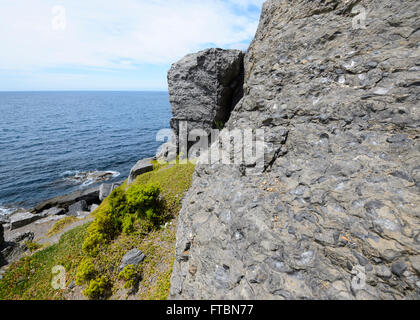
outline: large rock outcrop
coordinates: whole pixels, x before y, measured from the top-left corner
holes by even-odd
[[[276,150],[270,153],[269,165],[261,175],[250,174],[252,168],[217,164],[197,166],[193,184],[184,201],[177,234],[176,257],[171,283],[170,298],[179,299],[420,299],[419,259],[420,251],[420,91],[419,26],[420,2],[413,0],[338,1],[308,0],[281,1],[269,0],[264,5],[258,32],[245,57],[245,96],[235,108],[225,128],[265,128],[266,138]]]
[[[192,129],[205,129],[209,134],[211,130],[223,125],[229,119],[232,109],[243,96],[243,62],[244,54],[239,50],[208,49],[194,54],[188,55],[179,61],[173,64],[168,74],[168,85],[170,97],[171,109],[173,116],[171,120],[171,127],[174,131],[176,136],[175,139],[178,139],[179,125],[180,121],[184,121],[188,122],[188,132]]]

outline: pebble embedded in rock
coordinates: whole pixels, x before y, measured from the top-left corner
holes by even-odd
[[[393,264],[391,269],[393,274],[397,275],[398,276],[402,276],[404,272],[407,268],[407,266],[404,262],[400,261],[397,262]]]
[[[384,265],[379,265],[375,267],[376,274],[381,278],[388,279],[390,279],[392,277],[392,273],[390,269]]]
[[[411,256],[409,259],[410,262],[414,270],[419,274],[420,274],[420,255],[416,255],[418,256]]]

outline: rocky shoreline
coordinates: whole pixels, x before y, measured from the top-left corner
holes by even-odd
[[[7,216],[0,215],[0,268],[4,267],[24,256],[28,251],[27,242],[37,242],[46,243],[46,234],[51,227],[58,221],[68,217],[73,217],[77,219],[72,225],[73,228],[77,226],[82,222],[88,222],[92,220],[90,216],[99,206],[112,192],[116,188],[124,183],[125,180],[111,183],[103,183],[95,187],[77,191],[72,193],[52,198],[44,201],[31,209],[19,209]],[[156,158],[148,158],[140,160],[131,170],[127,181],[130,183],[139,175],[153,170],[153,166],[150,162]],[[56,242],[60,237],[56,237]]]

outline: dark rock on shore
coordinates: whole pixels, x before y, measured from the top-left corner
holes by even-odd
[[[264,128],[272,153],[266,170],[255,175],[252,168],[215,163],[211,165],[197,164],[193,185],[184,200],[178,223],[176,257],[171,282],[170,299],[419,299],[418,259],[410,259],[420,254],[420,167],[419,49],[420,37],[418,20],[420,5],[418,1],[383,0],[315,1],[304,0],[288,1],[267,0],[264,5],[257,33],[245,57],[245,95],[234,109],[225,129]]]
[[[85,200],[81,200],[69,206],[68,210],[68,214],[72,216],[79,216],[79,214],[84,212],[88,211],[88,205],[86,201]]]
[[[99,186],[93,188],[77,191],[71,194],[57,197],[46,201],[35,207],[32,212],[35,213],[40,213],[44,211],[53,207],[62,208],[67,210],[69,206],[79,201],[86,201],[87,204],[90,205],[94,203],[100,203],[99,198]]]
[[[11,238],[4,242],[3,241],[3,245],[0,245],[0,267],[8,264],[20,258],[28,249],[25,243],[29,241],[33,241],[34,237],[34,233],[30,232],[26,232],[24,233],[20,233],[16,234]]]
[[[192,129],[205,129],[209,134],[211,129],[216,129],[221,126],[228,120],[233,108],[243,95],[243,53],[237,50],[207,49],[194,54],[188,55],[179,61],[173,64],[168,74],[168,80],[171,108],[173,116],[171,120],[171,126],[177,136],[180,121],[188,121],[188,132]],[[174,142],[178,141],[176,136]]]

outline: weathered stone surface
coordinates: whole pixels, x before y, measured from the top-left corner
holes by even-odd
[[[105,183],[101,185],[99,189],[99,200],[102,201],[110,195],[113,190],[114,186],[113,184],[109,183]]]
[[[392,273],[394,273],[396,275],[401,276],[407,268],[407,266],[404,262],[400,261],[395,263],[392,266]]]
[[[10,218],[10,226],[11,230],[13,230],[27,225],[39,219],[41,219],[46,216],[33,214],[29,212],[18,212],[20,213],[13,214]]]
[[[90,213],[91,213],[95,211],[99,206],[100,205],[94,204],[90,207],[90,211],[89,209]]]
[[[65,214],[65,210],[62,208],[53,207],[53,208],[48,209],[43,211],[41,214],[41,215],[45,217],[50,216],[64,215]]]
[[[91,212],[89,211],[80,211],[78,212],[76,217],[80,218],[78,219],[83,219],[88,217],[89,215],[90,217]]]
[[[416,255],[418,256],[413,256],[409,259],[413,269],[419,274],[420,274],[420,255]]]
[[[82,213],[88,211],[88,206],[86,202],[87,201],[82,200],[68,207],[68,214],[74,216],[78,216]]]
[[[420,135],[419,80],[420,76],[419,49],[420,34],[418,24],[420,2],[395,0],[349,1],[310,1],[306,0],[280,1],[268,0],[264,6],[257,34],[245,58],[245,94],[232,113],[225,129],[264,128],[272,146],[266,169],[262,174],[251,175],[252,168],[218,164],[197,166],[192,187],[184,200],[178,223],[176,257],[171,281],[170,298],[175,299],[419,299],[419,276],[410,274],[407,269],[399,276],[388,276],[393,264],[420,253]],[[356,5],[366,8],[366,29],[353,27]],[[357,280],[365,277],[366,284]]]
[[[137,176],[148,172],[153,171],[153,164],[150,162],[154,159],[150,158],[146,158],[148,159],[143,159],[138,161],[136,165],[130,170],[130,174],[128,178],[128,184],[129,184],[133,183]]]
[[[139,250],[135,248],[131,250],[123,257],[122,262],[119,268],[119,271],[122,271],[126,266],[131,265],[136,266],[140,264],[145,258],[146,256]]]
[[[171,126],[177,136],[180,121],[188,121],[188,132],[192,129],[201,129],[205,130],[209,133],[211,129],[216,129],[218,125],[223,124],[228,120],[233,108],[243,95],[243,53],[239,50],[225,50],[213,48],[188,55],[179,61],[173,64],[168,74],[168,83],[172,113]],[[175,142],[179,138],[175,137]]]
[[[33,241],[34,237],[34,232],[25,232],[23,233],[17,233],[11,238],[4,242],[2,248],[0,245],[0,267],[11,263],[15,261],[21,257],[28,249],[25,243],[28,241]]]
[[[93,188],[77,191],[71,194],[57,197],[46,201],[42,203],[34,208],[33,213],[39,213],[47,209],[54,207],[62,208],[67,210],[69,206],[75,203],[83,200],[87,202],[87,204],[99,203],[99,186]]]
[[[389,279],[392,277],[392,273],[390,269],[384,265],[378,265],[376,268],[376,274],[377,276],[382,278]]]
[[[18,243],[22,242],[33,241],[34,237],[34,234],[35,233],[27,231],[29,232],[21,232],[14,234],[9,240],[8,238],[8,242],[13,243]]]
[[[155,158],[160,161],[169,162],[175,160],[177,156],[177,147],[175,143],[171,141],[166,143],[165,143],[161,146],[156,155]],[[176,138],[173,139],[176,141]]]

